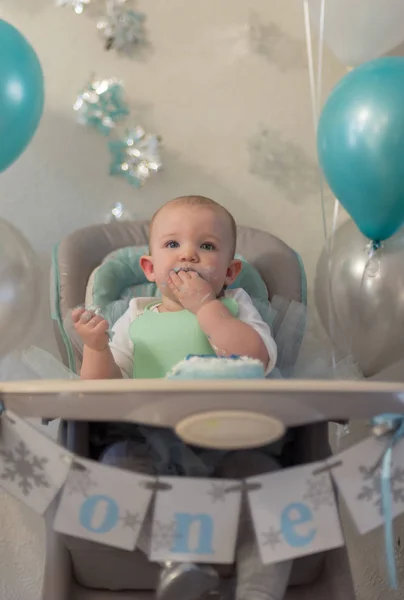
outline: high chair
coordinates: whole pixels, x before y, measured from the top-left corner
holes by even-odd
[[[153,598],[161,567],[151,562],[139,551],[130,552],[55,533],[52,528],[55,507],[51,507],[46,516],[47,526],[47,544],[45,574],[42,600],[140,600]],[[71,309],[85,302],[88,283],[95,270],[109,254],[121,248],[146,245],[148,241],[149,223],[145,222],[116,222],[104,225],[95,225],[75,232],[65,238],[54,251],[52,274],[52,304],[55,333],[64,363],[78,373],[81,362],[81,350],[71,342],[65,319]],[[258,271],[268,291],[269,300],[275,296],[306,303],[305,275],[299,256],[282,241],[268,233],[247,227],[238,227],[237,252]],[[300,558],[295,561],[286,600],[355,600],[346,547],[323,553]],[[283,459],[289,464],[297,465],[324,459],[331,454],[328,438],[328,424],[325,417],[323,422],[293,427],[290,441],[285,444]],[[59,442],[82,457],[94,456],[89,440],[89,423],[84,421],[63,421],[59,433]],[[220,572],[231,580],[235,571],[227,566]],[[217,408],[226,409],[228,405],[226,399]]]

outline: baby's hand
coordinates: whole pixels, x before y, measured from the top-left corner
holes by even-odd
[[[101,351],[105,350],[109,342],[107,331],[109,327],[109,323],[101,316],[99,316],[93,311],[82,308],[78,308],[72,311],[72,318],[75,330],[85,345],[95,351]]]
[[[178,273],[171,271],[168,278],[168,286],[181,305],[192,313],[196,314],[202,306],[216,299],[215,293],[210,283],[205,280],[197,273],[193,271],[179,271]]]

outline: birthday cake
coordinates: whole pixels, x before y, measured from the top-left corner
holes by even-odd
[[[206,356],[198,356],[192,355],[176,364],[173,368],[167,375],[168,378],[183,379],[256,379],[265,377],[264,367],[261,361],[246,357],[234,356],[228,357]]]

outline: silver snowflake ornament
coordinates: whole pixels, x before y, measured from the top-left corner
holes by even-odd
[[[266,532],[261,534],[263,539],[263,545],[265,546],[269,546],[272,548],[270,549],[275,549],[277,545],[282,544],[282,532],[278,530],[277,530],[273,527],[272,527]]]
[[[151,543],[153,551],[171,551],[175,541],[181,538],[181,534],[177,530],[177,526],[175,520],[169,523],[165,523],[160,521],[155,521],[153,525],[152,538]]]
[[[302,496],[307,501],[315,511],[324,506],[333,506],[335,502],[334,495],[329,476],[326,474],[318,475],[306,481],[307,488],[307,492]]]
[[[38,488],[50,488],[50,485],[45,476],[45,465],[49,462],[47,458],[38,456],[32,453],[27,447],[23,441],[20,441],[14,449],[6,450],[0,450],[0,466],[2,470],[0,473],[0,479],[15,482],[25,496],[28,496],[33,489]]]
[[[162,166],[162,162],[160,156],[160,138],[155,135],[147,133],[139,126],[128,132],[123,139],[109,141],[109,148],[111,156],[110,174],[122,176],[133,185],[137,187],[142,185],[154,174],[161,170]]]
[[[145,15],[126,8],[121,4],[110,0],[107,4],[106,15],[97,24],[97,28],[105,40],[105,48],[109,50],[113,48],[121,52],[131,53],[135,50],[147,46],[147,38],[144,25]]]
[[[117,122],[121,120],[129,114],[129,109],[124,98],[124,92],[122,83],[113,77],[108,79],[90,81],[84,89],[78,96],[73,106],[73,108],[76,112],[79,123],[96,129],[104,135],[108,135],[115,126]]]
[[[360,491],[356,498],[360,501],[371,502],[378,510],[380,515],[383,516],[382,495],[382,483],[381,470],[372,467],[360,466],[359,470],[361,477],[361,486]],[[404,468],[398,466],[394,466],[391,472],[390,485],[391,495],[394,503],[399,504],[404,504]]]
[[[120,202],[116,202],[105,216],[104,222],[109,223],[119,221],[126,221],[135,220],[135,218],[131,211],[127,209],[127,208],[124,204]]]
[[[91,0],[56,0],[56,6],[60,7],[63,6],[67,6],[71,7],[74,11],[75,13],[79,15],[83,13],[85,6],[90,4]]]

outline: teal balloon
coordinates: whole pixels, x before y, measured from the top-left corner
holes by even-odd
[[[404,223],[404,57],[390,57],[368,62],[352,71],[342,79],[329,96],[319,119],[317,145],[320,164],[331,190],[350,215],[362,233],[370,239],[380,241],[391,237]]]
[[[37,128],[42,115],[44,102],[44,81],[40,62],[33,48],[18,30],[4,20],[0,20],[0,172],[4,171],[21,155],[31,140]]]

